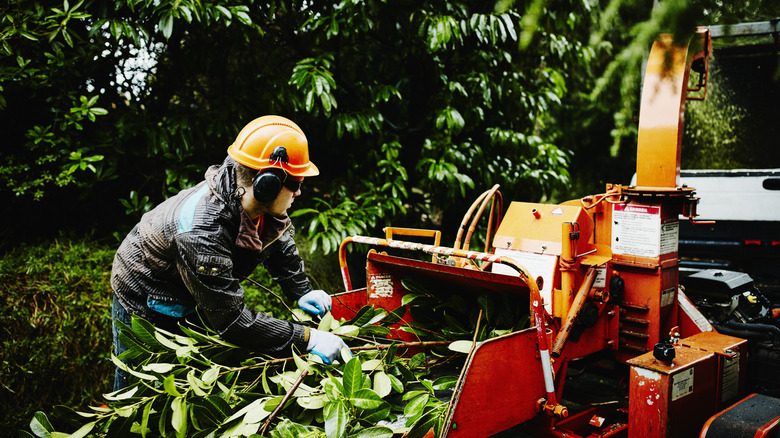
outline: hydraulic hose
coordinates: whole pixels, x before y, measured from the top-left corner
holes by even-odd
[[[725,323],[728,327],[739,330],[743,330],[766,333],[771,335],[774,344],[780,342],[780,328],[772,325],[767,324],[753,323],[744,323],[734,320],[730,320]]]
[[[516,270],[523,282],[528,288],[530,293],[531,315],[535,323],[537,339],[537,344],[541,361],[542,371],[547,399],[544,404],[546,412],[552,412],[561,407],[557,402],[552,371],[551,359],[548,344],[543,302],[537,282],[524,267],[511,258],[498,256],[498,255],[418,243],[359,236],[353,236],[343,240],[340,249],[340,259],[343,278],[348,291],[351,287],[345,257],[346,245],[353,242],[386,247],[403,249],[453,257],[457,257],[479,261],[504,264]]]
[[[713,328],[719,333],[730,336],[751,340],[757,340],[761,341],[766,339],[766,334],[761,332],[749,330],[741,330],[729,327],[725,325],[712,324]]]

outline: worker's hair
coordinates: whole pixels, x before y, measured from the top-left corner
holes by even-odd
[[[258,171],[254,169],[250,168],[239,163],[236,163],[235,168],[236,180],[239,187],[252,187],[254,179]]]

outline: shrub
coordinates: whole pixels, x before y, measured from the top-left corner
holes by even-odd
[[[85,239],[73,240],[61,239],[39,245],[25,244],[5,254],[0,261],[0,290],[3,298],[0,307],[0,331],[2,346],[0,353],[0,421],[12,431],[27,425],[32,414],[37,410],[58,404],[81,405],[110,388],[109,378],[113,370],[109,357],[110,345],[110,312],[111,292],[109,280],[113,249]]]

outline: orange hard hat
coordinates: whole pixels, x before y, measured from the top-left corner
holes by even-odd
[[[239,133],[235,141],[228,149],[228,155],[238,162],[250,168],[260,170],[270,168],[276,168],[284,170],[287,174],[298,177],[315,176],[319,174],[318,168],[309,160],[308,145],[306,137],[298,125],[286,118],[274,115],[269,115],[257,118],[246,125]]]

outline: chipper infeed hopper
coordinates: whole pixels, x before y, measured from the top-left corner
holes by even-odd
[[[690,99],[689,74],[692,69],[706,80],[710,44],[708,29],[699,28],[683,45],[664,35],[654,44],[647,67],[640,119],[637,186],[608,185],[606,193],[556,205],[513,202],[502,217],[500,193],[497,186],[483,193],[469,210],[453,247],[441,246],[439,231],[387,228],[384,238],[353,236],[342,242],[340,257],[346,292],[334,296],[333,317],[350,319],[365,304],[404,314],[392,336],[408,342],[416,339],[415,333],[401,329],[401,324],[414,325],[418,317],[409,295],[419,294],[418,285],[423,285],[424,293],[441,301],[494,302],[499,307],[524,309],[491,336],[475,335],[470,353],[458,368],[458,382],[452,392],[440,436],[479,438],[517,427],[533,436],[600,437],[696,437],[707,419],[744,396],[746,340],[718,334],[679,288],[677,258],[679,218],[695,219],[697,200],[693,187],[679,187],[680,134],[685,100]],[[570,363],[592,357],[609,357],[628,392],[628,400],[607,408],[592,404],[576,411],[568,408],[564,385]],[[365,260],[365,287],[354,290],[352,282],[364,273],[354,274],[347,269],[346,251],[353,243],[370,247]],[[480,215],[492,201],[485,240],[490,244],[484,252],[470,251],[468,242]],[[477,321],[487,321],[492,317],[481,313]]]

